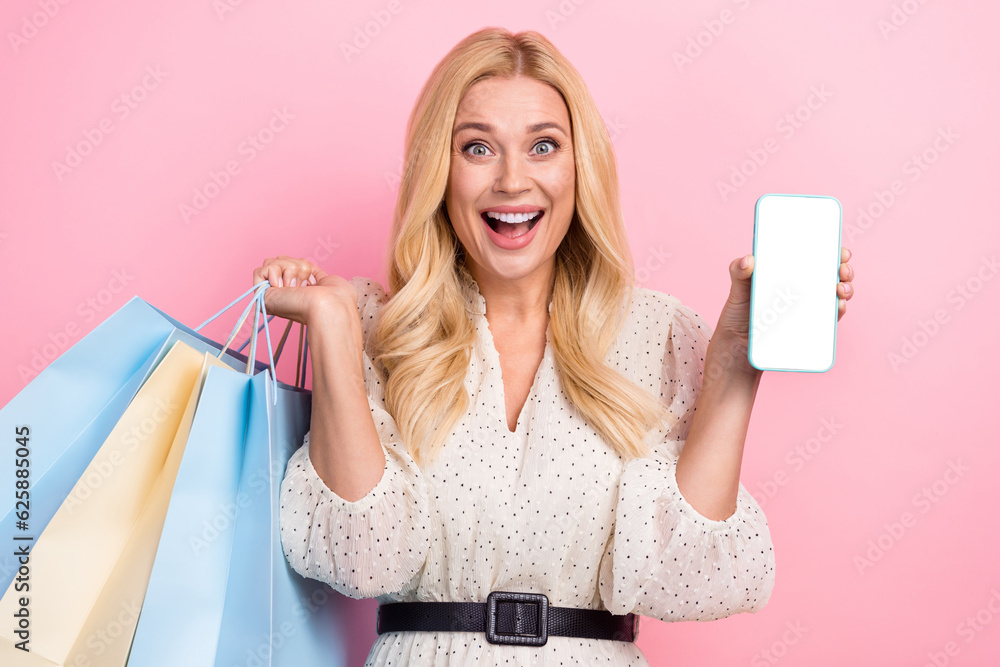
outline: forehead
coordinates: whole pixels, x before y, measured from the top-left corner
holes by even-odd
[[[482,120],[493,124],[499,128],[522,129],[529,124],[548,120],[560,122],[565,128],[569,128],[569,116],[567,108],[560,93],[550,85],[531,78],[519,76],[514,78],[488,78],[475,83],[463,96],[456,113],[456,122]]]

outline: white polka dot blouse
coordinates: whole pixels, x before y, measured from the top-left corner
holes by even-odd
[[[711,327],[674,296],[635,286],[628,319],[608,356],[611,367],[660,398],[678,420],[649,434],[652,455],[625,462],[585,421],[563,393],[551,346],[547,345],[514,433],[507,428],[499,358],[485,316],[485,301],[470,277],[462,286],[477,333],[465,382],[470,407],[433,462],[419,469],[402,445],[393,419],[384,407],[383,388],[365,349],[364,372],[370,407],[386,456],[383,478],[364,498],[349,503],[326,486],[309,461],[309,435],[290,459],[280,489],[280,535],[285,556],[296,573],[328,583],[333,589],[354,598],[377,597],[379,601],[484,601],[493,590],[544,593],[552,606],[606,609],[616,614],[635,613],[667,621],[708,620],[763,609],[773,589],[775,562],[765,513],[741,483],[735,514],[720,522],[701,515],[680,494],[675,477],[676,462],[688,433],[700,389]],[[402,632],[379,635],[365,665],[648,665],[635,643],[552,637],[541,647],[492,645],[479,633]],[[372,280],[354,278],[366,342],[386,297],[382,287]]]

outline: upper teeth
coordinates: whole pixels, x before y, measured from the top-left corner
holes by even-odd
[[[519,223],[528,221],[533,219],[539,215],[542,211],[536,211],[528,213],[499,213],[492,211],[487,211],[486,215],[491,218],[499,220],[506,223]]]

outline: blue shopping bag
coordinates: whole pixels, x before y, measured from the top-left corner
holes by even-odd
[[[211,667],[217,664],[282,665],[343,664],[343,650],[330,589],[319,581],[305,579],[290,569],[281,548],[278,526],[278,493],[287,460],[301,443],[310,423],[311,393],[276,381],[268,334],[271,373],[248,374],[222,367],[209,369],[178,473],[128,661],[129,667]],[[257,296],[263,313],[263,289]]]
[[[278,525],[280,486],[288,460],[301,444],[310,424],[311,393],[282,383],[266,383],[262,373],[250,382],[250,410],[240,488],[245,500],[239,507],[221,631],[214,666],[253,665],[264,667],[334,666],[344,664],[346,643],[340,631],[343,624],[336,614],[333,591],[325,583],[303,577],[292,570],[283,553]]]
[[[0,432],[13,434],[16,428],[26,429],[30,484],[27,502],[13,504],[6,499],[0,506],[0,541],[13,546],[16,537],[37,536],[48,523],[125,410],[152,364],[152,356],[174,327],[143,302],[133,299],[57,358],[11,400],[0,412]],[[11,549],[3,549],[0,561],[0,588],[6,591],[19,565]],[[0,457],[0,480],[15,480],[15,456]]]
[[[212,351],[233,367],[247,365],[247,357],[227,347],[256,300],[251,300],[225,346],[197,332],[253,292],[260,292],[261,285],[253,287],[194,330],[136,296],[55,360],[0,410],[0,429],[21,435],[26,456],[0,458],[0,478],[15,479],[16,468],[28,462],[29,493],[20,495],[13,504],[0,503],[0,538],[11,544],[29,544],[44,529],[99,449],[138,390],[177,340],[182,340],[200,351]],[[13,549],[0,552],[0,586],[8,587],[20,565]],[[267,367],[266,363],[256,362],[257,371]]]
[[[7,545],[30,544],[44,529],[112,430],[141,385],[170,348],[174,339],[183,339],[197,349],[221,351],[223,347],[136,296],[56,359],[0,410],[0,433],[23,434],[26,456],[0,456],[0,479],[14,481],[18,462],[28,470],[29,489],[18,499],[0,501],[0,541]],[[9,587],[20,564],[13,548],[0,550],[0,591]],[[247,358],[234,350],[222,356],[233,365],[246,364]],[[238,303],[249,291],[221,312]]]

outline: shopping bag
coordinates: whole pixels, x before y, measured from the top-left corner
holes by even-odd
[[[223,347],[141,301],[132,299],[132,313],[148,310],[169,326],[158,330],[172,332],[134,374],[143,387],[90,463],[40,538],[41,552],[18,553],[21,564],[18,579],[2,602],[18,604],[13,633],[19,640],[7,655],[7,638],[0,638],[0,664],[36,665],[79,664],[122,666],[125,660],[153,560],[160,530],[197,399],[197,391],[209,366],[252,366],[227,348],[242,323],[242,318]],[[31,597],[24,597],[33,570],[47,585],[33,585]],[[201,325],[199,329],[246,297],[256,286]],[[19,534],[20,551],[28,551],[33,538]],[[194,352],[193,347],[219,354],[224,361]],[[188,381],[195,366],[201,370],[193,388]],[[61,586],[70,592],[53,602],[53,591],[59,592]],[[175,425],[176,409],[186,405],[179,425]],[[190,345],[174,348],[177,339],[187,339]],[[66,648],[75,637],[75,645],[66,656]],[[169,454],[164,457],[164,443],[170,443]],[[119,481],[128,472],[128,481]]]
[[[151,357],[174,327],[140,299],[133,299],[52,362],[0,411],[0,432],[14,434],[16,429],[25,434],[31,493],[19,504],[6,499],[0,503],[0,538],[5,546],[13,544],[16,536],[38,535],[49,521],[124,411],[154,361]],[[0,587],[7,589],[20,565],[12,550],[5,547],[0,553]],[[0,460],[0,480],[15,480],[15,456],[2,456]],[[19,513],[28,518],[20,522]]]
[[[252,378],[223,368],[209,370],[176,483],[128,663],[129,667],[208,667],[233,664],[274,665],[343,664],[343,645],[332,603],[332,591],[323,583],[302,577],[292,570],[283,555],[277,521],[280,483],[289,457],[300,445],[309,426],[311,393],[274,380],[272,358],[270,376],[263,372]],[[301,337],[299,362],[305,363]]]
[[[244,497],[237,516],[225,607],[214,666],[255,665],[262,667],[290,667],[344,664],[346,642],[340,631],[342,622],[337,618],[332,590],[325,583],[302,577],[291,568],[282,550],[278,523],[281,481],[289,458],[297,450],[310,426],[311,393],[282,383],[266,383],[262,373],[251,381],[251,401],[240,490]]]
[[[0,623],[0,664],[15,666],[81,665],[80,655],[104,640],[101,632],[116,613],[119,604],[134,617],[143,596],[181,451],[193,411],[199,376],[212,358],[177,342],[148,378],[26,557],[30,575],[17,577],[0,600],[0,615],[18,620],[14,628]],[[123,666],[129,645],[101,647],[102,664]],[[126,629],[135,622],[120,616],[117,623]],[[85,664],[96,664],[88,657]]]
[[[142,517],[128,543],[128,550],[124,552],[93,610],[81,635],[87,641],[78,641],[67,664],[100,667],[121,667],[125,665],[152,568],[166,512],[203,384],[209,369],[213,367],[225,367],[226,356],[221,360],[210,353],[203,353],[203,362],[199,376],[188,402],[179,429],[162,470],[153,489]]]
[[[31,484],[23,496],[0,502],[0,539],[9,546],[19,538],[40,534],[104,442],[140,386],[176,339],[183,340],[196,349],[222,351],[224,347],[197,331],[239,302],[256,288],[251,289],[194,330],[136,296],[55,360],[0,410],[0,432],[19,435],[26,456],[0,456],[0,480],[15,480],[18,466],[24,466]],[[7,588],[21,565],[13,549],[3,548],[0,552],[0,591]],[[230,350],[222,357],[235,367],[247,363],[247,357]],[[267,364],[257,363],[257,371]]]
[[[208,372],[168,508],[128,663],[130,667],[183,665],[187,667],[210,665],[215,653],[225,596],[236,514],[249,402],[249,375],[221,368],[211,368]]]
[[[210,665],[215,653],[226,590],[235,517],[240,500],[238,496],[248,418],[250,375],[217,367],[210,370],[206,379],[172,495],[129,659],[129,665]],[[255,310],[254,332],[263,307],[263,295],[258,292],[260,312]],[[175,642],[175,636],[185,636],[185,642]],[[256,343],[256,335],[247,342]]]

